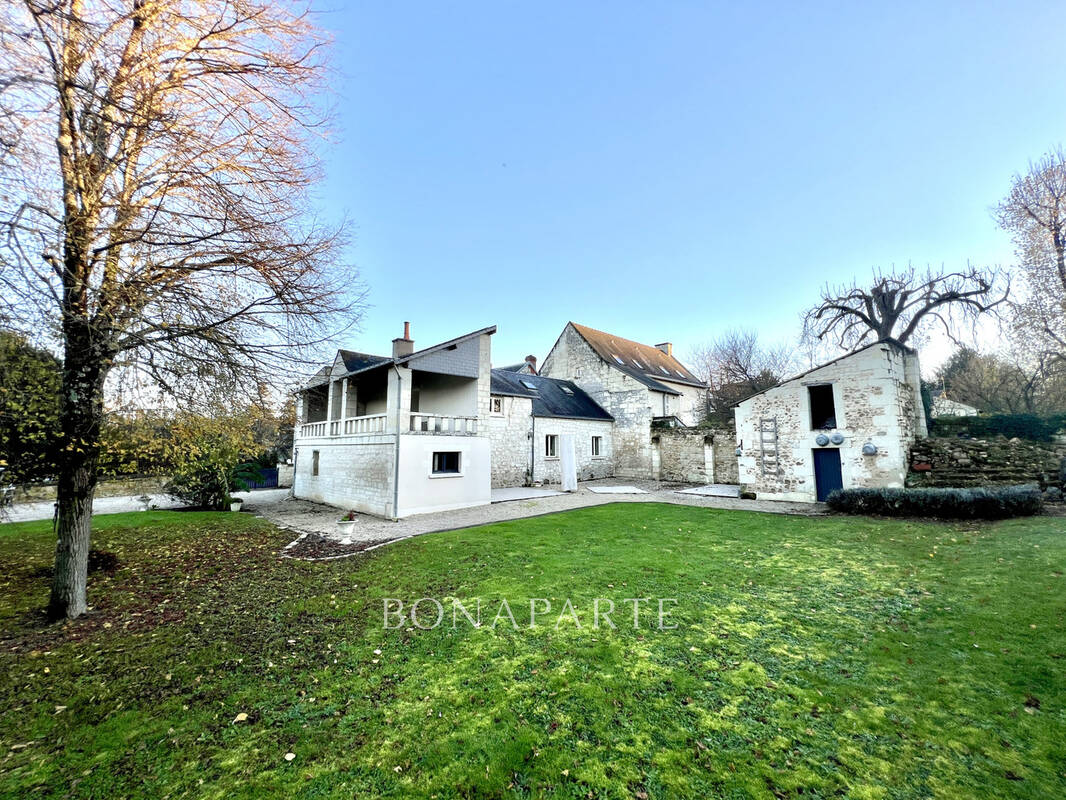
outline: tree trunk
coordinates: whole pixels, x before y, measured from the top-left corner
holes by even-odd
[[[60,457],[57,492],[58,506],[57,545],[52,591],[48,609],[49,618],[56,619],[78,617],[87,610],[87,574],[93,499],[96,486],[100,428],[103,417],[103,387],[107,362],[87,325],[65,325],[66,341],[61,400],[60,423],[67,447]]]

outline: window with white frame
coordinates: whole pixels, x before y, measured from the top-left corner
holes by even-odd
[[[500,415],[503,413],[503,397],[490,397],[490,413]]]
[[[601,456],[602,444],[602,436],[593,436],[591,439],[591,449],[593,458]]]
[[[545,458],[554,458],[558,457],[558,435],[546,435],[545,440]]]

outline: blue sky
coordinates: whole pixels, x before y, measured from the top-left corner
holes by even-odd
[[[500,326],[493,347],[497,365],[546,354],[568,319],[649,343],[671,340],[680,356],[729,327],[756,328],[769,340],[795,340],[801,310],[816,301],[819,286],[867,274],[875,264],[1009,264],[1011,244],[991,219],[990,208],[1007,192],[1010,176],[1064,138],[1063,68],[1058,33],[1066,23],[1066,3],[846,3],[544,2],[374,3],[325,0],[319,21],[334,32],[338,101],[335,144],[328,152],[322,202],[331,214],[347,214],[354,234],[345,259],[359,267],[373,304],[349,347],[381,353],[409,319],[418,346],[491,324]]]

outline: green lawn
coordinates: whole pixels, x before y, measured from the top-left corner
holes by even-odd
[[[276,557],[289,537],[249,515],[151,512],[97,518],[95,545],[118,554],[122,569],[90,578],[91,615],[68,626],[45,626],[38,613],[46,600],[52,539],[49,523],[0,525],[0,797],[451,797],[1060,798],[1066,791],[1066,522],[1053,518],[951,525],[840,518],[799,518],[662,505],[620,504],[417,538],[349,559],[309,564]],[[486,624],[506,597],[521,628],[456,626],[430,630],[382,628],[383,597],[482,600]],[[674,598],[671,630],[655,630],[655,608],[643,608],[640,630],[632,628],[630,597]],[[571,597],[583,628],[553,612],[528,629],[529,597],[550,598],[554,612]],[[592,599],[614,599],[617,630],[591,628]]]

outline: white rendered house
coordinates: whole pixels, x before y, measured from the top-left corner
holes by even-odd
[[[492,326],[416,351],[407,322],[403,338],[394,339],[391,358],[340,350],[331,366],[322,368],[299,393],[295,439],[293,496],[388,518],[480,505],[489,503],[491,482],[490,444],[483,427],[489,403]]]

